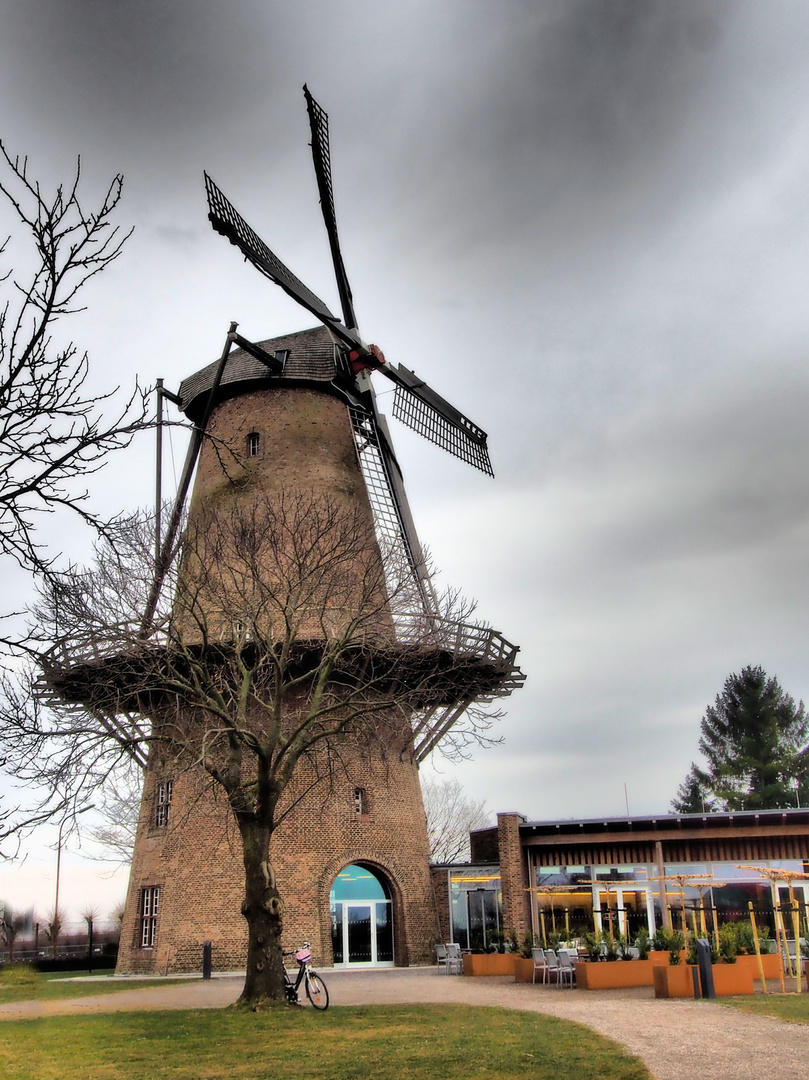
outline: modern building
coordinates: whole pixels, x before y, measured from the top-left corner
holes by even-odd
[[[459,942],[463,948],[484,948],[496,934],[514,929],[520,939],[528,932],[599,927],[635,934],[643,925],[649,928],[680,926],[682,914],[703,906],[709,920],[714,909],[719,921],[747,916],[750,902],[760,917],[771,922],[775,904],[790,902],[790,885],[772,882],[753,867],[783,869],[798,874],[809,871],[809,809],[687,815],[667,814],[652,816],[533,822],[516,813],[498,813],[497,826],[471,832],[471,863],[433,867],[444,940]],[[794,879],[791,888],[805,915],[809,901],[809,880]]]

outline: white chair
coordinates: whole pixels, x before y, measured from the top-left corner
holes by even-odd
[[[575,971],[572,956],[567,952],[560,952],[558,959],[557,981],[561,985],[568,983],[572,989],[573,986]]]
[[[560,965],[559,958],[554,950],[545,950],[545,981],[549,983],[551,974],[555,974],[557,983],[559,979]]]
[[[448,943],[445,945],[446,955],[445,966],[447,974],[454,974],[463,975],[463,962],[460,945],[457,943]]]
[[[540,948],[532,948],[533,970],[532,983],[536,982],[537,971],[541,972],[543,985],[544,983],[547,970],[546,967],[544,950]]]
[[[443,968],[446,972],[447,960],[447,945],[438,944],[434,947],[435,949],[437,966],[440,972]]]

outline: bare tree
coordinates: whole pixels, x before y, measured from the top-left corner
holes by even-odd
[[[427,822],[432,861],[436,863],[448,863],[468,860],[470,856],[469,832],[473,829],[484,827],[489,824],[489,816],[484,799],[476,800],[468,797],[458,779],[441,780],[422,776],[421,784]]]
[[[57,956],[58,943],[64,923],[63,912],[61,909],[50,908],[46,917],[47,927],[46,932],[46,936],[51,945],[51,953],[54,960]]]
[[[96,816],[102,819],[101,824],[90,827],[87,831],[89,838],[99,846],[100,852],[85,851],[85,858],[128,865],[131,861],[137,830],[143,782],[142,768],[130,758],[126,758],[99,790],[95,806]]]
[[[96,526],[100,521],[85,504],[87,492],[75,485],[99,469],[108,451],[126,446],[144,419],[144,400],[138,391],[108,419],[102,413],[112,394],[98,395],[88,388],[88,357],[71,340],[55,340],[54,333],[60,320],[81,310],[78,296],[89,280],[106,270],[118,257],[128,236],[111,223],[122,193],[122,176],[115,176],[97,208],[87,209],[79,193],[80,165],[71,183],[48,194],[30,174],[27,159],[13,158],[0,141],[0,191],[17,227],[0,246],[0,255],[6,260],[13,254],[16,265],[24,270],[0,269],[0,503],[0,553],[13,556],[23,567],[41,570],[50,562],[36,538],[37,516],[65,506]],[[20,239],[21,251],[12,245]]]
[[[99,530],[105,526],[87,504],[86,480],[101,467],[108,451],[125,447],[144,422],[147,401],[136,386],[128,400],[114,405],[111,417],[105,414],[117,392],[97,393],[88,386],[88,356],[60,331],[63,319],[80,311],[80,293],[92,278],[106,270],[118,257],[128,236],[112,223],[122,192],[122,176],[115,176],[99,203],[88,208],[80,194],[80,162],[71,182],[50,193],[31,175],[27,160],[12,156],[0,141],[0,203],[10,215],[9,234],[0,243],[0,555],[10,556],[27,571],[48,572],[53,560],[36,536],[40,517],[66,508]],[[8,809],[0,813],[0,839],[19,833],[23,821]],[[28,817],[23,824],[32,827],[52,812],[68,810],[68,803],[56,801],[38,817]]]
[[[145,634],[141,617],[151,577],[150,531],[137,523],[100,546],[100,556],[92,570],[47,579],[35,617],[49,649],[41,658],[44,672],[37,707],[4,717],[17,775],[79,799],[106,782],[125,758],[196,773],[225,795],[241,839],[245,876],[244,913],[249,933],[244,1001],[285,1000],[280,940],[282,903],[273,868],[270,840],[278,826],[316,786],[329,783],[348,748],[367,747],[381,740],[388,749],[407,754],[413,749],[412,713],[457,701],[476,679],[488,692],[502,675],[467,651],[459,659],[453,651],[463,611],[447,618],[417,617],[393,625],[398,588],[394,571],[382,561],[371,523],[359,508],[323,496],[280,493],[197,510],[188,524],[181,551],[170,571],[167,593],[170,598]],[[455,733],[456,748],[466,739],[486,739],[486,716],[476,711]]]
[[[8,903],[1,903],[0,908],[0,937],[7,950],[7,963],[14,963],[15,944],[17,936],[24,930],[28,920],[25,914],[14,910]]]

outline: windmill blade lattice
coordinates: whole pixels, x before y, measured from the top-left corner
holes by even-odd
[[[412,385],[406,385],[398,379],[393,404],[393,415],[421,435],[462,460],[490,476],[494,475],[487,447],[487,434],[447,403],[428,386],[403,367],[399,367],[396,372],[400,377],[404,375]]]
[[[206,172],[204,176],[209,209],[209,219],[215,230],[240,249],[247,260],[294,299],[330,328],[352,348],[365,347],[357,334],[343,327],[327,305],[290,271],[246,222]]]
[[[322,212],[328,235],[345,324],[352,329],[358,327],[353,305],[353,296],[348,280],[339,244],[333,195],[330,154],[328,116],[304,85],[304,89],[312,136],[312,153]]]
[[[435,614],[431,591],[423,582],[423,561],[421,550],[411,541],[393,485],[375,417],[365,410],[353,406],[348,409],[360,466],[373,515],[375,528],[380,545],[387,557],[385,562],[396,571],[403,566],[407,567],[410,580],[403,589],[400,582],[395,606],[411,614]]]

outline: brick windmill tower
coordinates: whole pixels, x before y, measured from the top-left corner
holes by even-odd
[[[210,222],[257,268],[317,318],[322,326],[258,343],[245,340],[232,325],[221,359],[183,381],[175,400],[195,428],[175,507],[159,545],[158,570],[144,622],[147,632],[164,584],[164,571],[182,528],[203,537],[194,558],[231,569],[244,564],[234,539],[216,547],[211,537],[233,529],[233,512],[261,498],[274,507],[285,502],[298,509],[321,497],[350,514],[363,539],[365,569],[379,567],[372,644],[362,648],[362,672],[394,664],[407,707],[379,739],[360,741],[349,732],[330,749],[340,764],[318,776],[316,766],[299,768],[288,794],[291,809],[271,836],[273,872],[284,900],[284,940],[308,939],[319,962],[350,966],[405,965],[429,960],[439,931],[429,872],[429,847],[417,767],[441,741],[458,734],[469,706],[508,695],[525,679],[516,664],[517,649],[493,629],[446,618],[439,610],[412,521],[386,423],[377,409],[371,377],[375,372],[395,383],[394,415],[454,455],[492,476],[485,433],[407,369],[387,363],[380,350],[361,339],[339,246],[332,195],[327,117],[305,88],[315,168],[342,308],[342,321],[279,261],[206,174]],[[153,751],[148,759],[119,956],[120,973],[198,970],[201,942],[212,941],[215,966],[222,971],[245,965],[248,933],[240,914],[246,884],[242,854],[227,801],[214,794],[201,769],[169,762]],[[49,683],[66,697],[98,703],[98,679],[86,663],[49,673]],[[251,633],[231,612],[224,635],[229,641]],[[175,595],[173,623],[190,622],[190,606]],[[310,652],[319,648],[317,628],[297,632]],[[195,473],[186,526],[182,526],[183,504]],[[208,632],[198,649],[223,648]],[[165,702],[152,716],[153,723],[166,723]],[[187,596],[189,570],[179,572]],[[171,723],[194,723],[182,715]],[[127,710],[143,707],[130,698]],[[308,528],[303,514],[297,530]]]

